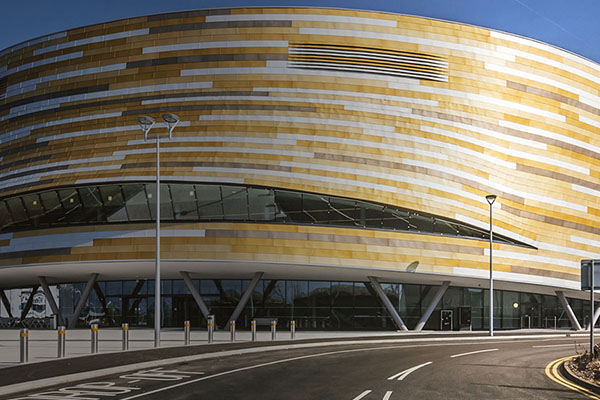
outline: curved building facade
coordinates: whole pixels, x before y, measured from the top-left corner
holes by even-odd
[[[600,65],[541,42],[483,28],[404,15],[332,9],[294,8],[241,8],[182,12],[139,17],[69,30],[24,42],[0,52],[0,289],[37,286],[42,276],[49,284],[62,284],[61,308],[76,308],[78,285],[97,273],[96,297],[106,315],[108,298],[114,293],[113,312],[122,316],[143,303],[150,309],[154,256],[155,182],[155,134],[161,135],[161,259],[174,322],[191,297],[180,279],[183,271],[203,294],[218,296],[224,319],[258,271],[262,290],[242,311],[246,319],[257,316],[255,307],[280,318],[302,318],[293,308],[309,308],[306,328],[358,328],[362,304],[367,315],[391,327],[368,282],[381,281],[398,312],[412,330],[440,286],[450,285],[437,309],[453,309],[470,306],[476,327],[485,328],[486,289],[489,276],[489,206],[484,196],[495,193],[493,257],[499,328],[520,326],[525,315],[539,327],[553,316],[565,318],[558,299],[565,294],[583,324],[579,269],[580,259],[597,258],[600,247]],[[181,120],[168,140],[165,127],[155,126],[146,141],[136,119],[144,114],[159,119],[165,113],[176,113]]]

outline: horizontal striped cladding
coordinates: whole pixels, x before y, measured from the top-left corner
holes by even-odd
[[[0,52],[0,197],[55,187],[93,183],[148,181],[154,178],[154,141],[144,142],[136,121],[138,115],[172,112],[182,117],[172,140],[161,143],[162,177],[172,181],[235,183],[302,190],[395,205],[445,216],[484,228],[488,225],[488,210],[482,196],[493,191],[499,196],[495,220],[499,233],[538,247],[537,251],[508,247],[498,264],[503,272],[570,280],[581,257],[597,258],[600,215],[600,66],[575,55],[538,42],[482,28],[401,15],[345,10],[298,8],[197,10],[141,17],[80,28],[32,40]],[[486,261],[477,243],[461,242],[459,247],[443,247],[444,238],[419,236],[418,242],[435,247],[420,250],[419,259],[433,271],[466,274],[459,268],[482,269]],[[296,245],[256,256],[241,241],[231,257],[266,260],[319,260],[348,265],[366,265],[370,254],[328,256],[311,240],[312,250],[296,254]],[[374,253],[414,261],[414,243],[372,244]],[[226,246],[226,239],[208,236],[215,246]],[[191,248],[178,250],[190,257],[201,257]],[[90,250],[85,257],[92,259],[97,252]],[[73,254],[55,254],[56,260]]]
[[[424,273],[441,272],[452,273],[453,269],[468,267],[485,271],[487,242],[448,238],[433,242],[427,235],[407,234],[379,231],[365,231],[353,229],[294,226],[238,224],[187,224],[164,224],[161,252],[165,261],[173,260],[258,261],[275,261],[286,263],[372,268],[415,272],[408,267],[415,259],[419,260],[418,271]],[[21,264],[92,261],[149,259],[153,256],[154,246],[152,224],[119,225],[91,228],[84,227],[15,233],[0,246],[0,266],[5,268]],[[549,270],[542,267],[541,257],[530,254],[524,256],[507,251],[511,246],[497,245],[498,259],[497,267],[499,271],[521,275],[534,275],[536,280],[558,278],[570,281],[578,280],[577,270],[568,263],[563,262]]]

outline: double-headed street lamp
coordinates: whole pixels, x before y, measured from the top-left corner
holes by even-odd
[[[160,269],[160,144],[159,136],[157,133],[156,138],[156,225],[155,238],[156,242],[155,275],[155,311],[154,334],[154,346],[159,348],[160,344],[161,306],[161,292]],[[148,140],[148,134],[155,124],[155,120],[148,116],[140,116],[137,120],[144,134],[144,140]],[[172,132],[179,121],[179,117],[174,114],[163,114],[162,118],[168,129],[170,140],[172,137]]]
[[[489,336],[493,336],[493,271],[492,252],[493,238],[492,221],[493,213],[492,215],[493,204],[498,196],[491,194],[486,196],[486,199],[489,204],[490,208],[489,236],[490,244],[490,249],[489,272],[489,332]]]

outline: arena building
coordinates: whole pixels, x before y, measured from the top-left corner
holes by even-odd
[[[243,329],[252,318],[277,318],[283,326],[296,319],[299,329],[484,329],[488,327],[489,234],[491,209],[485,195],[498,195],[493,207],[494,325],[497,329],[558,326],[579,328],[590,321],[579,281],[580,260],[597,257],[600,250],[600,65],[550,45],[490,29],[418,17],[375,12],[308,8],[242,8],[189,11],[139,17],[63,31],[28,41],[0,51],[0,283],[5,321],[16,324],[27,317],[36,293],[45,292],[49,309],[72,327],[97,319],[107,325],[153,326],[154,299],[156,134],[161,136],[160,193],[163,326],[180,326],[184,318],[204,327],[206,313],[214,313],[219,327],[235,318]],[[146,140],[137,119],[147,115],[159,121],[164,113],[176,114],[180,119],[169,140],[166,128],[157,123]]]

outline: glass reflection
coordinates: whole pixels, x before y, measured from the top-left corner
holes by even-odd
[[[227,185],[194,185],[182,183],[161,184],[161,221],[232,221],[327,225],[368,228],[451,236],[485,240],[490,236],[486,230],[455,221],[416,211],[350,199],[284,190]],[[155,183],[128,183],[119,185],[89,186],[54,190],[14,197],[0,200],[0,230],[5,231],[69,225],[127,222],[148,222],[155,219],[156,201]],[[530,246],[502,235],[494,234],[494,239],[498,242],[508,243],[526,247]]]

